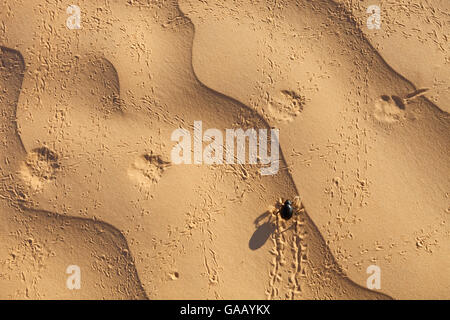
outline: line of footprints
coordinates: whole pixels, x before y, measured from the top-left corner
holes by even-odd
[[[81,268],[76,265],[69,265],[66,270],[66,274],[69,275],[66,282],[66,285],[69,290],[81,290]],[[67,28],[71,30],[76,30],[81,29],[81,10],[79,6],[75,5],[71,5],[67,7],[66,11],[69,16],[66,21]],[[366,282],[367,288],[374,290],[374,289],[381,290],[381,268],[375,265],[371,265],[367,267],[366,271],[369,276]],[[367,28],[370,30],[381,28],[381,10],[379,6],[375,5],[368,6],[366,13],[371,15],[367,19]]]

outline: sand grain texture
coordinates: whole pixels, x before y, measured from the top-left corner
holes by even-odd
[[[246,299],[343,299],[448,298],[450,281],[449,248],[449,121],[445,95],[448,78],[443,71],[434,85],[427,81],[434,76],[428,73],[417,87],[387,61],[370,36],[366,36],[354,10],[361,4],[326,1],[258,1],[237,3],[229,1],[190,1],[137,1],[78,2],[82,12],[82,29],[70,30],[65,26],[67,2],[3,1],[0,5],[1,146],[0,237],[5,244],[0,251],[0,298]],[[173,165],[169,156],[172,149],[171,132],[181,127],[191,130],[195,120],[202,120],[204,128],[279,128],[282,157],[278,175],[261,176],[256,165]],[[296,198],[297,217],[286,222],[274,215],[280,199]],[[366,267],[375,263],[382,268],[382,291],[365,289]],[[82,290],[67,290],[65,268],[73,263],[82,269]],[[443,23],[441,32],[448,36],[449,25]],[[444,44],[443,68],[449,53]]]

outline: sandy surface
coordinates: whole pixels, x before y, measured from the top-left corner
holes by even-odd
[[[450,298],[450,161],[450,101],[450,6],[447,0],[392,1],[380,0],[382,28],[369,30],[366,25],[368,1],[191,1],[79,1],[82,29],[70,30],[66,25],[68,1],[1,1],[0,6],[0,241],[0,299],[146,299],[357,299]],[[192,131],[194,121],[202,121],[204,128],[279,129],[281,156],[278,174],[262,177],[259,164],[173,164],[171,134],[180,127]],[[68,265],[81,267],[81,289],[69,290],[66,285]],[[367,269],[372,264],[381,269],[381,289],[366,289]],[[281,200],[294,200],[295,217],[285,222],[278,214]]]

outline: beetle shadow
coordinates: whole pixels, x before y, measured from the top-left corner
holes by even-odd
[[[270,236],[275,230],[276,228],[275,224],[271,222],[271,212],[267,211],[255,219],[254,223],[257,228],[253,234],[249,241],[249,248],[252,250],[256,250],[263,246],[266,242]],[[261,224],[266,218],[267,221]]]

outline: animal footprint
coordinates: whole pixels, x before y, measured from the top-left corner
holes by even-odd
[[[403,111],[405,107],[403,100],[399,97],[395,96],[391,97],[387,95],[384,95],[379,98],[381,99],[376,100],[373,110],[373,115],[378,121],[386,123],[394,123],[398,122],[401,118]]]
[[[45,183],[55,179],[57,171],[60,167],[57,154],[45,147],[41,147],[33,150],[28,154],[26,159],[24,163],[23,162],[20,171],[22,178],[32,189],[37,191],[42,189]]]
[[[281,90],[281,98],[277,99],[272,99],[269,101],[268,108],[270,115],[277,120],[282,121],[287,121],[289,122],[294,120],[294,118],[302,112],[305,102],[305,98],[294,91],[286,90]]]
[[[164,161],[159,155],[155,155],[151,154],[145,154],[137,158],[131,166],[128,173],[130,177],[134,180],[141,186],[146,186],[156,184],[161,178],[163,173],[170,164],[170,162]]]
[[[390,123],[398,122],[406,109],[407,104],[416,99],[424,95],[429,89],[427,88],[423,88],[414,91],[408,94],[404,98],[394,95],[391,96],[387,95],[383,95],[375,102],[374,111],[374,117],[381,122]]]

